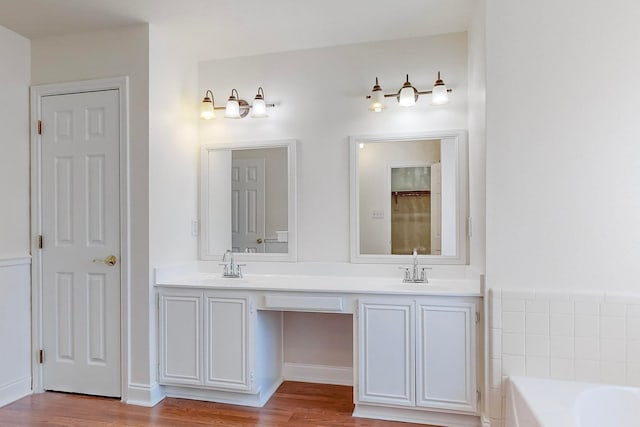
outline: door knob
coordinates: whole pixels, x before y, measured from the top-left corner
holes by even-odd
[[[94,258],[93,261],[95,263],[103,263],[109,266],[113,266],[117,263],[117,259],[115,255],[110,255],[103,259]]]
[[[259,238],[255,241],[259,244],[262,244],[263,243],[263,239],[262,238]]]

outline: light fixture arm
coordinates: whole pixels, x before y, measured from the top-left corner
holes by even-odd
[[[409,81],[408,75],[407,73],[406,79],[401,89],[396,93],[392,93],[384,94],[384,98],[394,98],[398,99],[400,91],[402,88],[409,87],[413,87]],[[429,95],[433,93],[433,90],[429,90],[421,91],[417,90],[414,86],[415,96],[416,94],[416,100],[419,95]],[[438,75],[434,86],[440,86],[440,85],[444,86],[444,82],[441,78],[440,71],[438,71]],[[376,82],[374,87],[380,88],[377,76],[376,78]],[[451,93],[452,89],[447,87],[446,92]],[[370,99],[373,97],[367,94],[366,99]]]

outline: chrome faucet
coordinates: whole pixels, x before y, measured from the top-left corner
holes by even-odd
[[[233,254],[231,250],[226,250],[225,254],[223,255],[222,262],[224,262],[220,265],[224,266],[223,273],[223,277],[230,278],[242,278],[241,266],[244,266],[240,264],[235,264],[234,261]]]
[[[401,267],[404,271],[403,283],[428,283],[428,279],[426,274],[426,270],[431,269],[426,267],[421,267],[418,263],[418,248],[414,248],[412,251],[413,259],[413,268],[411,269],[408,267]]]

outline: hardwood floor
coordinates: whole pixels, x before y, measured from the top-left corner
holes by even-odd
[[[147,408],[124,404],[115,399],[50,392],[28,396],[0,409],[0,427],[24,426],[77,427],[83,426],[100,427],[134,426],[139,427],[147,426],[162,427],[213,426],[244,427],[254,426],[267,427],[294,426],[317,427],[411,427],[419,424],[382,421],[351,417],[353,408],[351,387],[293,382],[285,382],[263,408],[253,408],[180,399],[167,398],[153,408]]]

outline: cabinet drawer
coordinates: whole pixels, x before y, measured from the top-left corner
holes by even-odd
[[[343,311],[343,298],[338,296],[316,296],[294,295],[265,295],[264,300],[264,308],[271,310],[313,311],[317,311],[338,312]]]

